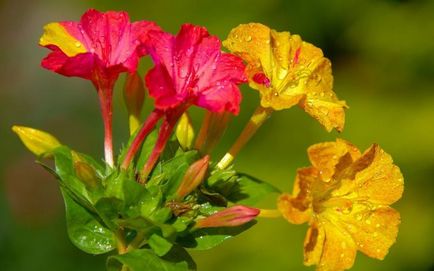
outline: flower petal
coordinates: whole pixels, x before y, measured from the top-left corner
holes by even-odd
[[[65,21],[57,23],[51,23],[45,26],[43,35],[40,40],[40,45],[55,51],[43,60],[42,66],[67,76],[76,76],[91,80],[96,84],[100,85],[100,81],[105,81],[104,84],[108,85],[112,84],[120,72],[135,72],[137,67],[138,58],[147,52],[142,49],[144,43],[147,35],[150,30],[158,31],[159,27],[150,22],[142,21],[134,23],[130,23],[127,12],[121,12],[109,11],[105,13],[92,9],[83,14],[80,22],[69,21]],[[84,71],[78,71],[82,65]]]
[[[313,145],[308,148],[308,153],[309,159],[312,164],[315,168],[319,169],[321,174],[322,179],[326,181],[330,179],[334,175],[336,166],[340,162],[342,158],[345,154],[349,153],[351,158],[350,162],[352,163],[361,156],[360,151],[353,145],[349,142],[341,139],[337,139],[336,142],[329,142],[321,143]]]
[[[314,187],[319,186],[321,181],[319,171],[313,167],[308,168],[303,168],[298,170],[297,173],[293,191],[293,196],[285,193],[281,195],[278,199],[277,205],[279,210],[282,214],[290,223],[297,224],[301,224],[309,221],[311,217],[313,212],[312,203],[312,189],[317,189]]]
[[[367,167],[360,171],[358,171],[355,177],[356,191],[360,199],[369,198],[369,201],[378,204],[388,205],[392,204],[401,198],[404,187],[404,183],[402,174],[397,166],[393,164],[391,156],[382,150],[378,145],[374,144],[370,149],[366,151],[361,159],[366,157],[366,159],[371,161]]]
[[[72,57],[82,53],[86,53],[88,51],[81,41],[69,33],[65,27],[60,23],[50,23],[44,26],[44,33],[40,39],[39,44],[44,47],[55,46],[60,50],[68,57]]]
[[[355,260],[357,249],[356,245],[352,238],[350,234],[346,232],[339,229],[332,224],[326,222],[322,225],[324,232],[324,243],[322,249],[321,257],[317,265],[317,271],[337,271],[349,269],[353,266]]]
[[[345,114],[344,109],[348,108],[345,102],[338,99],[332,89],[333,85],[333,80],[330,61],[324,57],[321,62],[309,76],[305,86],[307,93],[305,98],[301,100],[299,105],[309,114],[316,119],[325,127],[327,131],[331,131],[334,127],[337,131],[341,132],[343,129],[345,121]]]
[[[398,232],[398,227],[400,223],[400,216],[397,211],[390,207],[386,206],[375,208],[368,206],[365,204],[358,203],[353,205],[351,213],[345,213],[337,212],[334,210],[328,210],[325,217],[329,220],[335,221],[335,225],[340,228],[340,230],[349,233],[356,244],[358,249],[368,256],[379,259],[383,259],[387,254],[389,249],[395,242]]]
[[[150,93],[156,100],[156,106],[162,109],[177,107],[180,103],[192,103],[214,112],[227,111],[238,114],[241,95],[237,85],[245,81],[244,66],[241,59],[233,55],[222,53],[220,49],[221,45],[217,37],[210,36],[205,28],[188,24],[184,24],[177,36],[166,33],[151,32],[149,40],[148,50],[153,59],[156,66],[147,77],[148,86]],[[169,102],[161,103],[163,97]],[[165,80],[169,82],[160,81]]]

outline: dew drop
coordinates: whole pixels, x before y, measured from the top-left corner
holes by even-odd
[[[74,45],[76,46],[74,47],[80,48],[81,47],[81,43],[77,41],[77,43],[76,41]]]
[[[278,95],[279,97],[279,93],[278,92],[274,92],[273,95],[277,97]]]
[[[252,40],[252,36],[249,35],[245,37],[245,41],[250,42]]]

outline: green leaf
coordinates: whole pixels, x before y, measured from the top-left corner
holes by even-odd
[[[271,193],[281,193],[279,189],[268,183],[246,174],[240,173],[235,174],[235,172],[231,170],[213,171],[213,175],[206,181],[210,189],[219,193],[225,197],[229,201],[234,203],[253,206],[258,203]]]
[[[155,253],[159,256],[163,256],[169,252],[173,245],[173,244],[169,242],[169,241],[157,234],[152,234],[148,240],[148,243],[149,245]]]
[[[109,229],[105,227],[97,220],[95,215],[92,214],[71,198],[67,192],[62,190],[65,203],[66,213],[67,231],[70,239],[75,246],[84,251],[91,254],[101,254],[109,252],[116,248],[116,240],[114,234]]]
[[[152,250],[146,249],[134,250],[126,254],[118,255],[109,257],[107,263],[107,271],[121,271],[123,266],[128,267],[130,271],[189,271],[196,270],[196,266],[190,256],[185,250],[178,246],[174,246],[166,256],[159,258]]]
[[[184,247],[193,249],[198,250],[205,250],[210,249],[220,244],[226,240],[231,238],[245,231],[254,225],[257,221],[253,221],[237,227],[208,228],[196,230],[188,235],[182,236],[177,239],[177,243],[178,243]]]

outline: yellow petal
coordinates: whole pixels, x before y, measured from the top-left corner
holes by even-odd
[[[321,227],[323,228],[324,234],[324,242],[322,246],[321,258],[317,264],[317,271],[335,271],[346,270],[352,267],[354,263],[356,255],[357,249],[356,245],[352,238],[350,234],[346,232],[341,230],[329,222],[325,221],[321,221],[322,223]]]
[[[312,208],[312,189],[316,189],[316,187],[322,185],[319,176],[319,171],[312,167],[308,168],[303,168],[298,170],[295,181],[293,191],[293,196],[285,193],[281,195],[278,199],[277,204],[279,210],[282,214],[285,219],[294,224],[301,224],[306,222],[310,220],[313,211]]]
[[[330,209],[323,215],[329,220],[334,221],[334,223],[341,231],[349,233],[356,244],[358,249],[359,250],[368,256],[379,259],[383,259],[387,254],[389,249],[395,242],[398,232],[398,227],[400,223],[400,216],[398,212],[392,208],[387,206],[382,206],[377,208],[371,207],[365,203],[355,203],[353,207],[352,211],[348,213],[344,213]]]
[[[67,30],[59,23],[50,23],[44,26],[44,32],[38,43],[42,46],[54,45],[60,48],[62,52],[66,54],[67,56],[72,57],[78,54],[87,52],[87,50],[83,44],[78,40],[69,34]]]
[[[367,167],[356,173],[355,180],[356,192],[359,199],[368,198],[370,202],[386,205],[392,204],[401,198],[404,187],[403,177],[398,167],[394,165],[391,156],[385,152],[378,145],[374,145],[362,156],[371,161]]]
[[[277,203],[277,207],[280,212],[285,219],[289,222],[293,224],[301,224],[305,223],[309,221],[312,215],[311,209],[304,205],[302,200],[296,198],[286,193],[281,195],[278,199]]]
[[[336,165],[340,162],[342,158],[345,154],[349,153],[351,158],[351,162],[359,158],[361,154],[359,150],[353,145],[347,141],[341,139],[337,139],[336,142],[328,142],[320,143],[313,145],[308,148],[308,153],[309,159],[312,164],[315,168],[319,169],[321,174],[322,179],[326,181],[330,179],[334,174]]]
[[[345,102],[338,99],[332,89],[333,87],[333,80],[330,61],[324,57],[320,63],[310,75],[306,83],[306,97],[300,101],[300,107],[317,120],[325,127],[327,131],[331,131],[334,127],[337,131],[341,132],[343,129],[345,121],[345,114],[344,109],[348,108]]]
[[[61,145],[59,141],[55,137],[48,133],[35,129],[27,127],[19,126],[13,126],[12,129],[19,137],[25,146],[33,153],[38,156],[43,156],[48,157],[50,156],[50,152]]]
[[[308,266],[315,265],[319,263],[321,258],[324,243],[325,239],[325,232],[323,227],[319,227],[317,222],[314,222],[310,227],[307,232],[304,242],[304,264]]]

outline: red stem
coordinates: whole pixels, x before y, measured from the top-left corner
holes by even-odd
[[[148,117],[144,123],[143,124],[140,130],[134,139],[122,163],[121,168],[123,169],[127,169],[141,145],[147,136],[153,129],[158,121],[161,117],[163,112],[154,110]]]
[[[140,176],[139,183],[143,184],[146,183],[147,179],[149,175],[159,158],[165,147],[178,120],[181,116],[188,106],[186,105],[185,107],[179,108],[175,111],[169,112],[171,113],[166,113],[166,117],[160,128],[158,136],[157,141],[151,154],[141,171]]]

